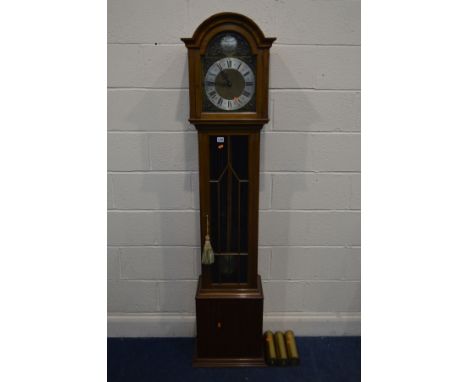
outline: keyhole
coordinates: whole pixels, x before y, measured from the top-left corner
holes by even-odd
[[[217,328],[220,329],[222,327],[221,322],[218,322],[217,324]]]

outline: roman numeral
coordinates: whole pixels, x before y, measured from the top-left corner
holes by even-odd
[[[219,69],[221,72],[223,70],[222,66],[218,63],[216,65]]]
[[[230,68],[232,67],[232,63],[231,60],[227,60],[226,63],[227,61],[227,67]]]
[[[246,82],[246,84],[245,82],[246,86],[253,86],[254,83],[252,82]]]
[[[206,81],[206,85],[209,86],[214,86],[215,83],[212,81]]]
[[[248,71],[243,74],[244,77],[248,75],[249,73],[250,75],[250,71]]]
[[[241,66],[242,66],[242,62],[238,64],[240,65],[237,67],[237,69],[238,71]]]
[[[246,97],[250,97],[250,95],[251,93],[247,91],[243,91],[242,95],[244,95]]]
[[[209,91],[209,96],[212,98],[216,96],[216,91],[211,91],[210,93]]]
[[[218,106],[221,106],[223,102],[223,98],[219,98],[217,102]]]
[[[230,109],[232,105],[231,106],[231,102],[232,101],[228,100],[228,108]]]

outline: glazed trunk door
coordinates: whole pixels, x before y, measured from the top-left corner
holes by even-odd
[[[248,266],[248,213],[249,209],[248,200],[249,193],[248,148],[249,135],[210,135],[209,140],[209,164],[210,218],[210,228],[212,243],[215,254],[215,262],[212,267],[211,275],[213,284],[247,284]]]
[[[258,230],[259,162],[259,132],[244,132],[233,127],[231,131],[223,129],[199,132],[200,190],[200,206],[201,240],[203,244],[207,230],[207,215],[209,219],[209,231],[215,259],[213,265],[202,265],[202,288],[229,288],[234,289],[257,288]]]

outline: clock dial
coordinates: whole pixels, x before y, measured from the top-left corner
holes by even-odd
[[[255,76],[251,67],[245,62],[237,58],[231,57],[227,57],[214,62],[209,68],[205,76],[204,85],[206,96],[213,105],[222,110],[228,111],[232,111],[240,109],[246,105],[252,98],[255,92]]]

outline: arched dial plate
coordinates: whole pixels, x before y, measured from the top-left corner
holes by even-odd
[[[232,111],[240,109],[246,105],[251,100],[255,93],[255,76],[253,71],[247,63],[237,58],[227,57],[219,60],[212,64],[205,75],[204,86],[207,97],[213,105],[222,110],[227,111]]]

